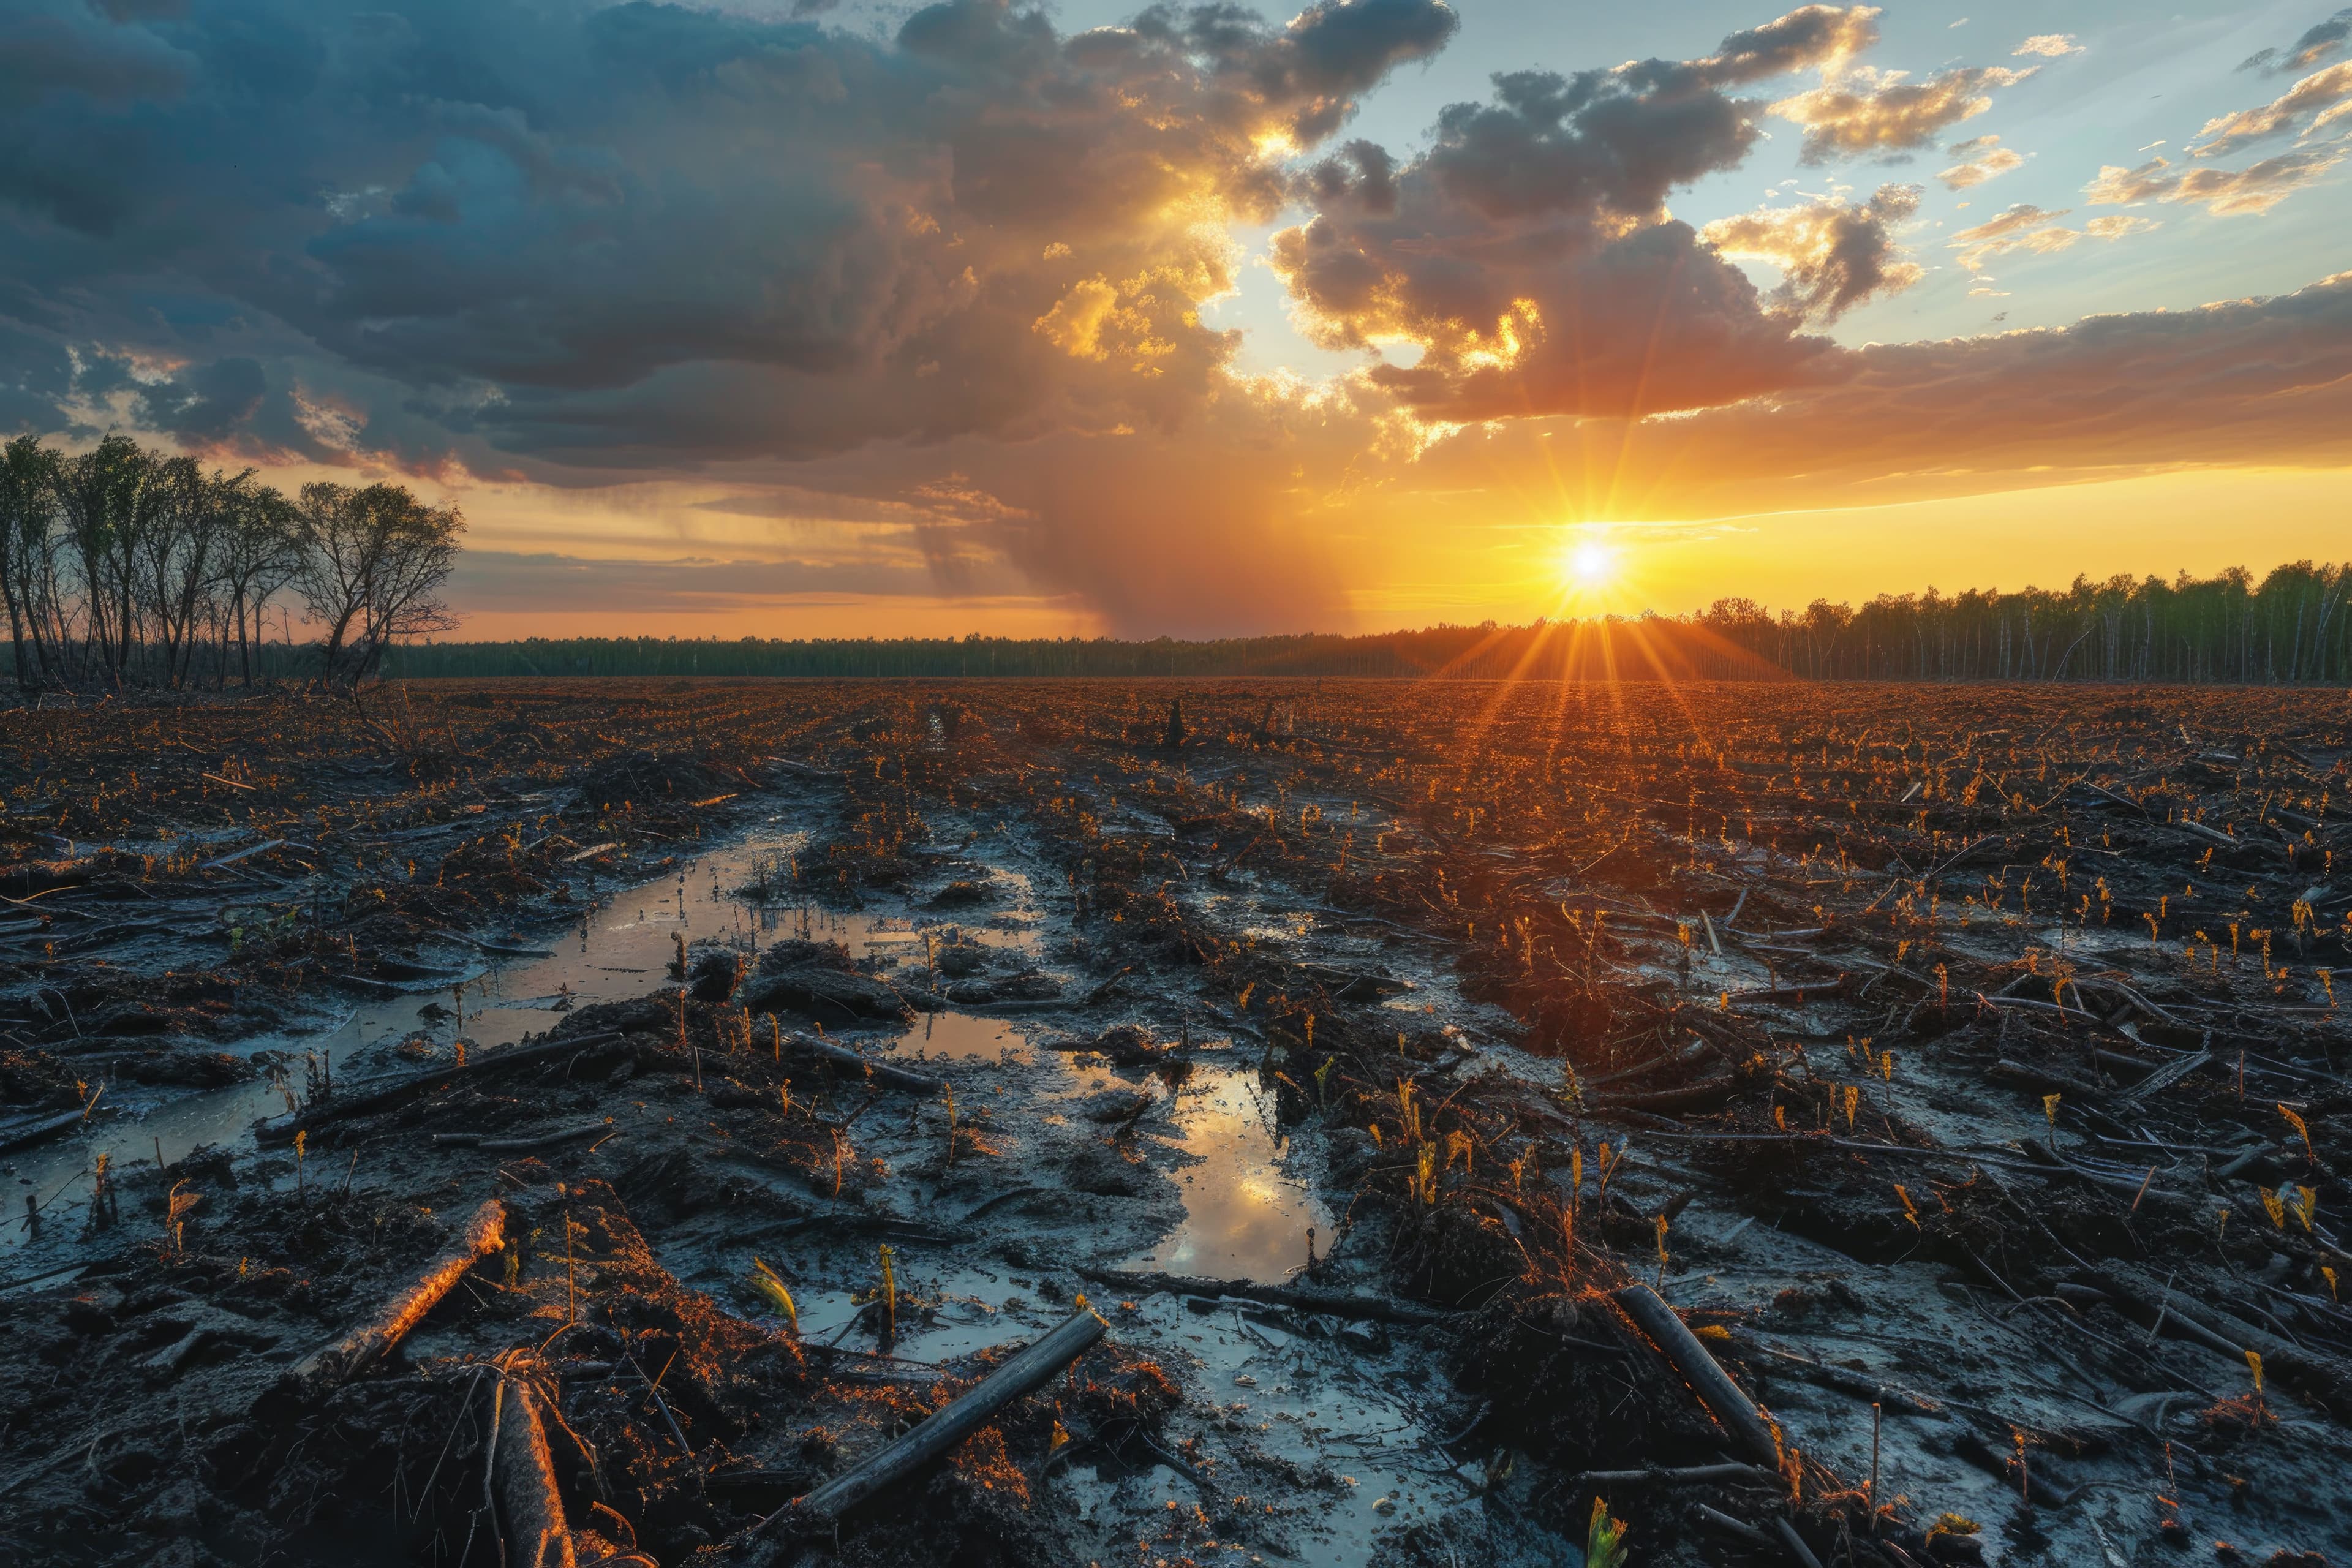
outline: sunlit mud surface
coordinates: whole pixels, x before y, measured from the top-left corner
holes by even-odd
[[[679,944],[719,944],[755,954],[759,946],[787,935],[833,941],[894,963],[921,951],[923,937],[911,919],[750,903],[737,894],[757,869],[804,848],[807,837],[777,818],[752,829],[741,842],[683,863],[674,876],[608,895],[578,926],[539,930],[511,946],[532,956],[483,955],[468,943],[446,942],[420,955],[420,965],[441,972],[435,979],[409,982],[398,994],[352,1003],[340,996],[341,1015],[310,1028],[251,1037],[231,1047],[245,1056],[268,1051],[318,1055],[352,1092],[365,1091],[367,1079],[405,1067],[388,1058],[387,1047],[412,1039],[436,1043],[447,1055],[461,1036],[474,1050],[493,1049],[545,1030],[564,1012],[588,1004],[639,996],[662,983]],[[168,1096],[135,1088],[110,1096],[114,1117],[66,1142],[8,1157],[17,1186],[47,1194],[69,1184],[104,1152],[120,1165],[143,1155],[173,1163],[199,1146],[236,1143],[257,1119],[288,1110],[286,1091],[259,1081],[214,1094]],[[1005,1036],[997,1021],[950,1012],[920,1016],[917,1032],[930,1049],[981,1051]],[[925,928],[998,949],[1030,952],[1036,946],[1035,913],[1016,904],[991,924],[967,926],[931,920]],[[29,1237],[21,1226],[0,1236],[0,1247],[22,1248]]]
[[[572,1011],[638,997],[663,984],[680,952],[737,951],[749,964],[781,940],[835,942],[929,1009],[897,1027],[845,1020],[833,1037],[890,1061],[947,1073],[1002,1128],[1026,1119],[1079,1128],[1107,1093],[1150,1102],[1125,1121],[1130,1157],[1170,1184],[1160,1215],[1038,1247],[1024,1236],[1053,1237],[1054,1187],[1017,1187],[986,1228],[1013,1240],[977,1265],[920,1233],[940,1216],[928,1202],[866,1213],[868,1227],[896,1211],[909,1228],[893,1241],[911,1311],[887,1346],[890,1365],[914,1373],[1044,1331],[1067,1310],[1036,1294],[1040,1264],[1097,1253],[1104,1267],[1281,1286],[1333,1243],[1336,1210],[1314,1153],[1281,1127],[1257,1079],[1262,1040],[1220,1030],[1207,1010],[1141,999],[1110,1014],[1185,1035],[1181,1070],[1137,1070],[1052,1042],[1067,1030],[1066,1002],[971,1010],[940,1002],[934,955],[963,943],[1053,974],[1052,949],[1069,956],[1069,900],[1038,900],[1010,844],[995,857],[940,857],[945,871],[983,879],[1001,900],[976,919],[949,918],[918,905],[838,910],[805,898],[746,897],[745,887],[806,851],[810,837],[782,811],[653,881],[604,893],[578,922],[496,932],[493,953],[459,939],[422,947],[416,965],[436,973],[356,1002],[329,995],[313,1026],[250,1037],[233,1048],[330,1067],[338,1094],[362,1094],[457,1050],[486,1055],[541,1035]],[[1074,1463],[1051,1481],[1075,1509],[1075,1541],[1106,1561],[1199,1506],[1255,1547],[1245,1557],[1339,1565],[1367,1562],[1381,1531],[1439,1516],[1480,1490],[1435,1445],[1446,1399],[1434,1348],[1381,1328],[1237,1298],[1151,1294],[1097,1301],[1125,1344],[1156,1358],[1191,1390],[1207,1438],[1263,1474],[1246,1495],[1167,1465]],[[250,1159],[256,1121],[286,1113],[299,1099],[299,1075],[197,1094],[123,1091],[82,1131],[10,1155],[6,1173],[43,1197],[44,1224],[5,1234],[14,1289],[68,1285],[90,1237],[79,1224],[97,1160],[135,1171],[220,1148]],[[799,1333],[811,1343],[872,1347],[872,1250],[779,1243],[771,1249],[794,1258]],[[757,1316],[763,1303],[742,1286],[741,1256],[757,1237],[690,1220],[654,1238],[654,1251],[681,1282]],[[1271,914],[1254,888],[1207,901],[1213,919],[1279,922],[1244,930],[1252,938],[1286,943],[1312,937],[1312,913]],[[411,1353],[446,1349],[428,1328]],[[1200,1548],[1198,1528],[1169,1535]]]
[[[483,1561],[509,1509],[483,1505],[492,1391],[527,1388],[568,1423],[556,1480],[583,1560],[781,1563],[779,1511],[886,1448],[1023,1344],[1099,1313],[1108,1336],[935,1464],[801,1544],[844,1568],[1551,1564],[1583,1560],[1595,1500],[1632,1526],[1634,1565],[2318,1563],[2352,1551],[2352,1266],[2339,1221],[2352,1134],[2337,972],[2351,953],[2352,749],[2340,700],[2317,694],[1158,686],[556,689],[429,696],[440,749],[374,761],[331,713],[229,708],[173,746],[131,714],[92,718],[85,747],[5,778],[16,854],[0,922],[0,1164],[14,1189],[0,1258],[0,1555],[126,1568],[182,1540],[186,1563]],[[508,1231],[377,1366],[288,1405],[296,1366],[383,1309],[487,1199]]]

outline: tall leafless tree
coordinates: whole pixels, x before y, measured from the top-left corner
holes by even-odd
[[[0,452],[0,601],[5,601],[16,670],[21,688],[36,690],[59,677],[46,645],[55,578],[56,484],[59,468],[58,456],[28,436],[10,441]]]

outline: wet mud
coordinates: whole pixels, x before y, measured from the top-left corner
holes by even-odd
[[[2341,694],[1139,683],[925,687],[542,682],[411,688],[398,721],[295,701],[1,714],[0,1157],[13,1195],[0,1247],[0,1544],[26,1562],[1556,1563],[1620,1522],[1635,1563],[2308,1562],[2343,1558],[2352,1333],[2336,1211],[2352,1121],[2335,990],[2352,899],[2333,861],[2352,814]],[[806,1507],[1081,1312],[1108,1332],[948,1449],[816,1530]]]

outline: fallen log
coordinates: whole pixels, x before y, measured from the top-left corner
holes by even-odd
[[[876,1493],[899,1482],[948,1452],[1007,1405],[1045,1384],[1102,1338],[1108,1325],[1090,1309],[1082,1309],[1041,1338],[1006,1361],[970,1392],[931,1415],[910,1431],[761,1522],[775,1521],[789,1531],[826,1526]]]
[[[823,1020],[837,1016],[852,1021],[898,1021],[907,1018],[914,1009],[908,998],[884,982],[868,975],[811,963],[768,968],[764,962],[760,972],[745,982],[740,1002],[754,1014],[793,1010]]]
[[[496,1502],[505,1526],[501,1556],[507,1568],[653,1568],[652,1560],[639,1552],[616,1547],[592,1530],[572,1531],[562,1504],[540,1407],[541,1396],[532,1383],[500,1368],[494,1395],[492,1469],[485,1479],[486,1495],[495,1480]]]
[[[1633,1285],[1612,1292],[1612,1298],[1633,1323],[1656,1345],[1723,1428],[1759,1462],[1778,1470],[1781,1461],[1780,1445],[1769,1423],[1671,1307],[1648,1286]]]
[[[1705,1059],[1708,1052],[1704,1041],[1693,1041],[1677,1052],[1665,1053],[1633,1066],[1597,1075],[1580,1075],[1580,1083],[1588,1093],[1604,1085],[1623,1081],[1667,1069],[1693,1067]]]
[[[1744,1463],[1727,1463],[1681,1468],[1583,1471],[1572,1479],[1579,1484],[1696,1483],[1719,1481],[1742,1481],[1759,1484],[1777,1484],[1780,1479],[1777,1471]]]
[[[504,1248],[505,1211],[500,1201],[493,1197],[481,1205],[449,1247],[437,1257],[414,1285],[394,1298],[375,1319],[297,1363],[287,1374],[287,1382],[300,1393],[313,1395],[326,1392],[387,1354],[478,1259]]]
[[[484,1078],[562,1058],[591,1047],[611,1043],[623,1037],[618,1030],[517,1046],[475,1057],[461,1065],[454,1064],[411,1076],[382,1089],[353,1096],[334,1098],[295,1115],[257,1123],[255,1130],[256,1142],[265,1145],[289,1143],[297,1134],[338,1121],[394,1110],[458,1080]]]
[[[76,1110],[47,1116],[15,1121],[0,1126],[0,1151],[11,1150],[35,1142],[79,1125],[86,1119],[86,1111]]]
[[[1082,1267],[1073,1270],[1085,1279],[1124,1291],[1191,1295],[1213,1299],[1227,1297],[1360,1320],[1373,1320],[1410,1326],[1447,1324],[1457,1321],[1458,1314],[1435,1309],[1377,1299],[1339,1294],[1249,1281]]]
[[[1626,1110],[1662,1110],[1719,1107],[1737,1092],[1738,1084],[1730,1077],[1717,1077],[1696,1083],[1655,1090],[1591,1096],[1585,1101],[1587,1110],[1595,1113]]]
[[[495,1452],[493,1468],[505,1529],[502,1557],[509,1568],[576,1568],[577,1555],[556,1483],[551,1457],[530,1384],[520,1378],[509,1379],[501,1370],[493,1394]]]
[[[1696,1510],[1702,1521],[1752,1546],[1769,1550],[1776,1544],[1774,1538],[1738,1519],[1702,1503]]]
[[[938,1094],[945,1087],[944,1080],[870,1058],[836,1044],[795,1033],[782,1037],[785,1047],[806,1056],[813,1056],[852,1071],[870,1076],[877,1083],[917,1093]]]
[[[2117,1095],[2115,1100],[2120,1104],[2131,1104],[2160,1092],[2215,1059],[2209,1050],[2199,1050],[2158,1068],[2146,1079]]]
[[[1832,980],[1814,984],[1791,984],[1725,994],[1722,1000],[1727,1005],[1793,1004],[1802,1005],[1808,998],[1826,999],[1843,995],[1848,986],[1849,976],[1842,973]]]
[[[509,1153],[530,1152],[583,1140],[616,1134],[620,1130],[607,1120],[530,1136],[498,1138],[480,1133],[462,1132],[435,1133],[432,1142],[438,1147],[469,1147],[487,1152]]]

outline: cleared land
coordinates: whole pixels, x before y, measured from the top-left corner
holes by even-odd
[[[28,1561],[140,1563],[788,1560],[866,1563],[1559,1563],[1583,1550],[1596,1496],[1630,1525],[1636,1563],[2152,1562],[2168,1551],[2300,1563],[2352,1551],[2352,1311],[2338,1226],[2352,1128],[2336,978],[2352,927],[2352,711],[2340,691],[1212,681],[771,685],[616,682],[423,683],[351,705],[259,700],[0,714],[0,1153],[16,1194],[0,1260],[0,1541]],[[1004,1367],[1022,1391],[922,1464],[860,1468]],[[1015,1352],[1052,1335],[1074,1358],[1035,1384]]]

